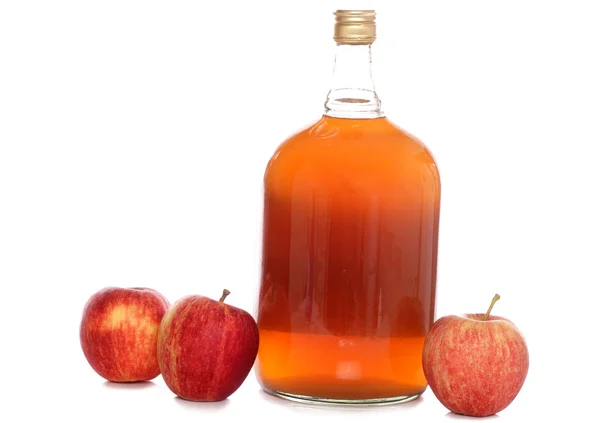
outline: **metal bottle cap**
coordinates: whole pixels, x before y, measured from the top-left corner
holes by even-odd
[[[334,14],[336,18],[334,30],[334,39],[338,45],[340,44],[361,45],[370,44],[374,42],[376,38],[375,10],[337,10]]]

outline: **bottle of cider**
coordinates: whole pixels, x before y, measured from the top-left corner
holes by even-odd
[[[371,64],[371,47],[376,38],[375,12],[366,10],[340,10],[334,13],[335,62],[331,88],[327,94],[322,116],[312,125],[284,141],[272,155],[264,174],[264,205],[261,280],[257,320],[260,332],[260,344],[256,367],[257,380],[267,392],[285,398],[309,402],[348,403],[384,403],[408,401],[419,397],[428,386],[422,369],[422,349],[425,335],[434,320],[436,295],[436,274],[440,204],[440,177],[434,157],[424,143],[398,127],[385,116],[372,79]]]

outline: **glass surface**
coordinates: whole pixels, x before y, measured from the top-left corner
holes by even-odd
[[[434,321],[440,190],[440,178],[434,159],[423,143],[404,132],[384,117],[369,119],[348,119],[323,116],[318,122],[284,142],[272,157],[265,172],[262,268],[258,315],[260,343],[256,369],[258,380],[267,391],[300,399],[349,402],[394,401],[417,397],[428,386],[422,370],[421,357],[424,336]]]

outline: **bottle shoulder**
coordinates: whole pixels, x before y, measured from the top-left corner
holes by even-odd
[[[280,144],[270,159],[267,169],[282,166],[286,167],[330,165],[336,162],[338,168],[345,165],[353,166],[385,164],[399,166],[419,163],[436,166],[435,158],[424,142],[401,128],[385,117],[370,119],[347,119],[324,116],[313,124],[291,136]]]

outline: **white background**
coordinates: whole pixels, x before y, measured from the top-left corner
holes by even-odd
[[[211,1],[1,1],[0,6],[0,278],[3,318],[0,340],[0,421],[196,421],[255,417],[270,421],[362,421],[376,417],[392,421],[449,421],[453,418],[428,390],[420,401],[400,406],[363,410],[302,407],[268,397],[259,390],[253,372],[238,392],[221,404],[195,404],[175,399],[160,377],[143,386],[116,387],[106,383],[90,369],[79,347],[78,329],[82,307],[91,294],[106,286],[150,286],[160,291],[172,302],[189,293],[218,297],[225,286],[233,292],[227,302],[254,312],[258,287],[262,178],[267,159],[282,140],[320,117],[333,65],[333,11],[341,7],[376,8],[379,37],[373,48],[375,83],[388,118],[423,140],[434,153],[441,171],[443,191],[439,259],[438,315],[484,311],[496,291],[502,296],[494,312],[512,319],[527,337],[531,358],[530,373],[514,404],[494,417],[500,421],[531,421],[549,416],[582,417],[591,414],[598,393],[597,334],[600,169],[596,152],[600,139],[600,12],[595,1],[310,1],[251,2]]]

